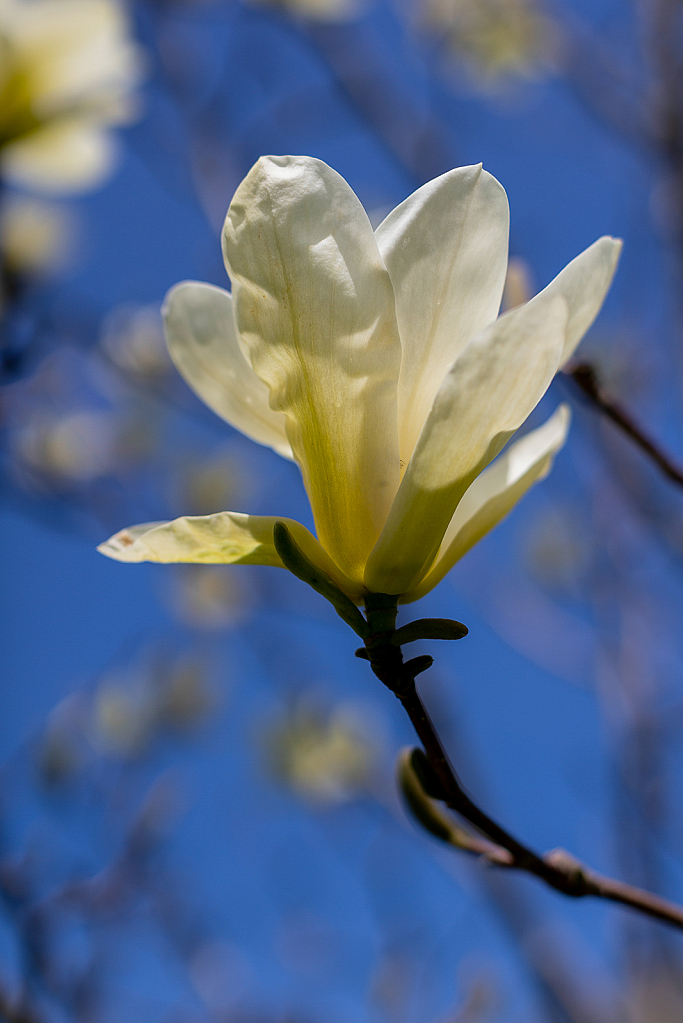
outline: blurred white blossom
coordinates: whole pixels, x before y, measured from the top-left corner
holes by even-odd
[[[267,4],[281,9],[294,16],[314,21],[333,22],[341,22],[351,20],[359,16],[364,5],[362,0],[253,0],[253,2]]]
[[[42,781],[49,785],[57,784],[70,778],[82,768],[87,755],[84,746],[84,727],[87,713],[82,693],[72,693],[57,704],[49,715],[44,732],[40,749],[39,766]]]
[[[193,514],[210,514],[221,510],[245,498],[245,494],[250,493],[254,485],[248,466],[234,451],[217,450],[208,458],[199,459],[195,457],[184,466],[181,476],[181,499],[184,507],[189,507]]]
[[[579,595],[581,583],[594,565],[594,552],[589,530],[580,509],[568,507],[551,507],[537,514],[530,524],[525,549],[527,566],[536,580],[548,589],[575,596]]]
[[[62,478],[68,482],[86,482],[105,475],[110,472],[116,461],[117,443],[119,424],[115,415],[109,412],[88,410],[75,410],[59,416],[37,416],[29,421],[19,432],[16,439],[16,451],[29,467],[50,476]]]
[[[225,1019],[251,987],[255,979],[253,968],[242,951],[236,946],[220,940],[211,940],[202,943],[192,957],[189,968],[191,980],[199,996],[216,1019]]]
[[[190,731],[200,724],[215,703],[214,696],[208,682],[206,666],[202,660],[196,657],[179,658],[169,666],[161,675],[161,685],[157,685],[155,718],[159,724],[178,731]]]
[[[163,734],[187,735],[202,723],[215,703],[214,694],[208,680],[206,663],[202,657],[192,652],[182,656],[161,655],[141,662],[126,670],[113,670],[105,674],[92,692],[76,691],[58,703],[49,716],[39,745],[38,766],[43,783],[50,786],[72,780],[75,776],[91,769],[96,760],[101,757],[132,761],[147,753],[155,738]]]
[[[130,121],[135,113],[132,91],[139,80],[142,67],[141,52],[129,35],[129,28],[122,8],[113,0],[0,0],[0,172],[8,179],[33,189],[51,191],[76,191],[96,185],[110,170],[116,150],[110,127]]]
[[[174,612],[183,622],[191,627],[207,630],[214,630],[236,625],[244,621],[253,608],[255,597],[251,586],[244,576],[239,579],[221,566],[189,565],[180,566],[175,576],[175,586],[172,592],[172,604]]]
[[[102,753],[127,759],[142,755],[159,732],[166,730],[185,732],[192,729],[203,720],[214,701],[208,685],[205,667],[201,660],[193,657],[181,657],[174,660],[164,659],[141,665],[127,672],[113,672],[102,679],[93,696],[88,728],[90,741],[95,749]]]
[[[103,322],[100,341],[103,352],[118,368],[134,376],[148,379],[159,378],[172,368],[164,340],[160,309],[158,304],[143,305],[125,304],[112,309]]]
[[[0,244],[4,265],[13,273],[34,275],[49,272],[65,262],[71,253],[73,244],[73,217],[65,206],[28,197],[14,196],[3,204],[0,214]]]
[[[530,301],[535,292],[532,280],[531,269],[526,261],[519,257],[514,257],[509,260],[508,264],[502,301],[502,309],[506,311],[525,304]]]
[[[154,723],[154,704],[146,685],[144,676],[121,677],[114,675],[102,681],[94,697],[91,727],[91,734],[94,745],[101,752],[129,757],[139,755],[145,747]]]
[[[267,743],[274,772],[299,795],[315,802],[334,803],[351,799],[368,786],[378,758],[378,740],[370,726],[366,708],[361,709],[350,703],[339,704],[327,714],[309,701],[302,701],[281,718],[269,731]]]
[[[79,492],[86,501],[85,492],[93,496],[97,487],[125,474],[138,471],[142,464],[151,465],[158,449],[159,433],[163,426],[163,408],[158,401],[140,388],[131,387],[98,353],[64,345],[51,352],[37,364],[33,372],[14,381],[5,387],[2,395],[10,473],[22,489],[44,493]],[[93,507],[105,511],[111,501],[109,496],[104,503],[96,501]],[[157,479],[151,470],[148,474],[153,486]]]
[[[429,26],[443,34],[449,47],[468,62],[476,78],[489,83],[509,77],[534,78],[555,64],[557,46],[556,29],[549,16],[542,11],[537,0],[426,0],[425,20]]]

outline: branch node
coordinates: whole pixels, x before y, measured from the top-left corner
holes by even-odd
[[[599,887],[592,879],[584,864],[569,852],[561,848],[557,848],[544,855],[543,859],[549,865],[563,874],[567,883],[566,894],[576,897],[580,897],[591,894],[596,895],[601,893]]]

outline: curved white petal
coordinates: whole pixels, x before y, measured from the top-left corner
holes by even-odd
[[[352,583],[336,566],[315,538],[301,523],[287,518],[268,516],[256,516],[232,512],[222,512],[206,516],[190,516],[178,518],[172,521],[141,524],[120,531],[97,548],[99,552],[115,560],[126,562],[193,563],[216,564],[255,564],[283,567],[273,542],[273,528],[276,522],[284,522],[307,557],[330,576],[339,587],[353,599],[360,599],[362,588]]]
[[[444,536],[439,553],[433,566],[415,589],[405,594],[401,603],[408,603],[418,599],[435,587],[459,559],[506,516],[530,488],[549,473],[554,456],[565,442],[571,419],[569,406],[561,405],[546,423],[517,441],[490,466],[475,479],[458,505]]]
[[[364,563],[383,525],[397,487],[399,470],[396,401],[400,348],[391,282],[381,259],[367,215],[345,180],[321,161],[303,157],[265,157],[258,162],[238,188],[227,215],[223,237],[225,259],[232,281],[237,326],[256,373],[269,386],[271,407],[286,413],[288,438],[301,468],[321,543],[346,574],[361,583]]]
[[[539,300],[560,295],[566,299],[568,307],[568,319],[561,366],[567,362],[600,310],[615,273],[622,246],[621,240],[603,236],[572,260],[530,304]]]
[[[448,368],[475,335],[494,320],[498,314],[506,273],[509,223],[508,199],[500,183],[479,165],[457,168],[423,185],[388,215],[376,232],[377,242],[394,287],[402,353],[398,393],[400,458],[406,465]]]
[[[234,321],[232,295],[223,289],[203,283],[187,281],[176,285],[167,295],[162,309],[168,350],[175,365],[188,384],[207,405],[232,426],[253,440],[270,447],[288,459],[293,457],[286,433],[286,419],[283,413],[270,409],[268,388],[256,375],[241,350]]]
[[[514,431],[523,423],[547,389],[557,369],[562,354],[568,306],[562,297],[546,297],[507,313],[473,339],[446,376],[433,405],[399,489],[381,537],[368,560],[365,577],[366,588],[375,592],[404,593],[414,588],[432,564],[457,505],[476,476],[497,455]]]

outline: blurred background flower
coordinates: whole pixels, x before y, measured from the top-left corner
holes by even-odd
[[[44,275],[64,265],[72,252],[74,241],[74,218],[65,206],[52,202],[14,195],[0,209],[0,244],[2,248],[1,256],[7,272],[13,275]]]
[[[371,782],[381,749],[381,734],[372,730],[372,721],[368,719],[367,708],[347,702],[326,711],[312,699],[301,698],[270,729],[265,740],[273,773],[293,789],[299,796],[321,804],[342,802],[362,795]]]
[[[107,314],[101,326],[100,343],[102,350],[117,368],[132,377],[153,382],[167,375],[173,368],[165,345],[159,302],[145,305],[125,304],[116,307]]]
[[[77,191],[97,184],[112,167],[115,145],[109,127],[127,122],[134,116],[133,90],[139,80],[142,67],[141,49],[131,39],[124,11],[115,0],[4,0],[0,8],[0,172],[6,179],[42,191]]]
[[[537,0],[424,0],[424,17],[427,27],[439,34],[453,55],[464,60],[475,80],[485,85],[500,85],[502,80],[514,78],[531,80],[549,72],[556,63],[558,43],[558,28]]]

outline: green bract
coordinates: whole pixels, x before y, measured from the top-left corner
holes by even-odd
[[[342,177],[322,162],[308,157],[264,157],[254,166],[235,194],[225,222],[222,245],[233,294],[206,284],[185,281],[170,291],[165,304],[167,342],[177,368],[204,401],[235,428],[298,463],[312,507],[317,539],[298,523],[285,520],[300,549],[358,604],[368,591],[400,595],[401,602],[413,601],[432,588],[465,552],[504,517],[533,483],[544,476],[566,436],[570,410],[562,405],[548,421],[497,455],[533,410],[598,313],[615,270],[621,243],[604,236],[569,264],[547,288],[526,304],[497,318],[507,268],[508,206],[503,187],[479,166],[458,168],[424,185],[394,209],[374,233],[360,201]],[[228,512],[134,527],[120,532],[98,549],[121,561],[182,561],[281,564],[271,536],[275,519]]]

